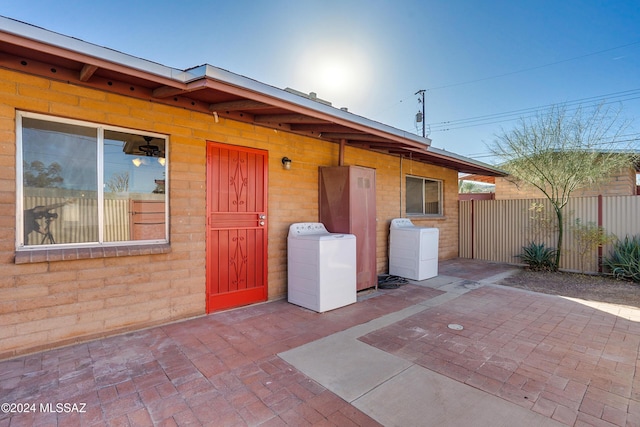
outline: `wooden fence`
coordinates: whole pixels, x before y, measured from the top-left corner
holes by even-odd
[[[548,247],[555,248],[557,236],[556,223],[547,221],[556,217],[547,199],[523,199],[521,200],[481,200],[459,201],[459,224],[459,257],[515,264],[521,263],[517,255],[522,253],[522,248],[531,242],[543,243]],[[582,224],[591,223],[602,226],[606,232],[613,234],[619,238],[640,233],[640,196],[598,196],[590,197],[572,198],[565,208],[563,254],[561,258],[560,268],[569,271],[599,272],[601,268],[599,259],[609,254],[612,245],[590,251],[583,257],[580,253],[573,226],[578,218]]]

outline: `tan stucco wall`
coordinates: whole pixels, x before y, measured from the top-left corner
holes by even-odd
[[[636,194],[636,170],[630,167],[629,169],[614,175],[608,180],[596,186],[577,190],[572,193],[572,197],[588,197],[601,195],[606,196],[627,196]],[[544,197],[543,193],[536,188],[520,181],[517,185],[513,182],[513,178],[506,177],[495,177],[495,199],[524,199]]]
[[[337,165],[338,145],[226,119],[215,120],[211,115],[0,69],[0,358],[204,314],[205,310],[205,216],[206,140],[259,148],[269,151],[268,299],[282,298],[286,293],[286,236],[291,222],[318,221],[318,166]],[[17,110],[27,111],[166,134],[169,138],[170,252],[144,255],[15,264],[16,190],[16,146],[15,119]],[[444,183],[444,218],[415,220],[416,224],[440,227],[440,259],[456,257],[458,253],[457,171],[357,149],[346,147],[345,164],[376,168],[378,229],[377,238],[378,272],[386,272],[388,264],[388,231],[390,220],[404,214],[404,174],[441,179]],[[283,155],[293,159],[292,169],[286,172],[280,165]]]

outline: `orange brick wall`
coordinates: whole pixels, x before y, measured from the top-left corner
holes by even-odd
[[[632,168],[626,170],[612,176],[609,180],[591,188],[580,189],[573,192],[571,197],[588,197],[601,195],[606,196],[627,196],[636,194],[636,171]],[[545,197],[541,191],[534,187],[528,184],[520,182],[516,185],[511,178],[495,177],[495,199],[524,199]]]
[[[206,140],[269,150],[269,235],[268,273],[269,299],[282,298],[286,293],[286,238],[291,222],[318,221],[318,166],[337,165],[338,145],[243,123],[222,119],[217,122],[209,115],[0,69],[0,358],[205,314],[205,212]],[[15,264],[16,166],[15,123],[16,109],[160,133],[169,135],[170,252],[123,257]],[[378,272],[387,272],[388,259],[387,246],[390,219],[404,215],[404,173],[444,180],[444,218],[415,221],[419,224],[441,228],[440,258],[450,258],[458,255],[457,171],[348,147],[345,152],[345,163],[375,168],[377,176]],[[286,172],[280,165],[283,155],[293,159],[292,169]]]

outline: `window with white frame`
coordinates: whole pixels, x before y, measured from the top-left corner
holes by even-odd
[[[406,176],[406,215],[413,215],[438,216],[443,216],[442,189],[442,181],[437,180],[411,176]]]
[[[17,249],[73,246],[85,246],[136,243],[168,243],[167,208],[167,136],[29,113],[19,113],[17,117]]]

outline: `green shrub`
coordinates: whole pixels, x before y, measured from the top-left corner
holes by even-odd
[[[579,255],[580,261],[580,269],[583,274],[585,272],[589,258],[595,258],[594,253],[599,246],[606,245],[614,241],[615,237],[614,235],[607,233],[605,229],[593,222],[584,223],[578,218],[571,227],[574,234],[575,244],[574,243],[576,253]]]
[[[632,237],[626,236],[623,240],[619,240],[615,242],[609,256],[605,258],[603,264],[611,270],[615,277],[633,281],[640,282],[640,235],[636,235]]]
[[[516,256],[521,258],[524,263],[528,265],[531,270],[550,270],[554,271],[558,269],[555,264],[556,250],[552,248],[545,247],[544,243],[538,244],[532,242],[527,246],[522,247],[523,253]]]

